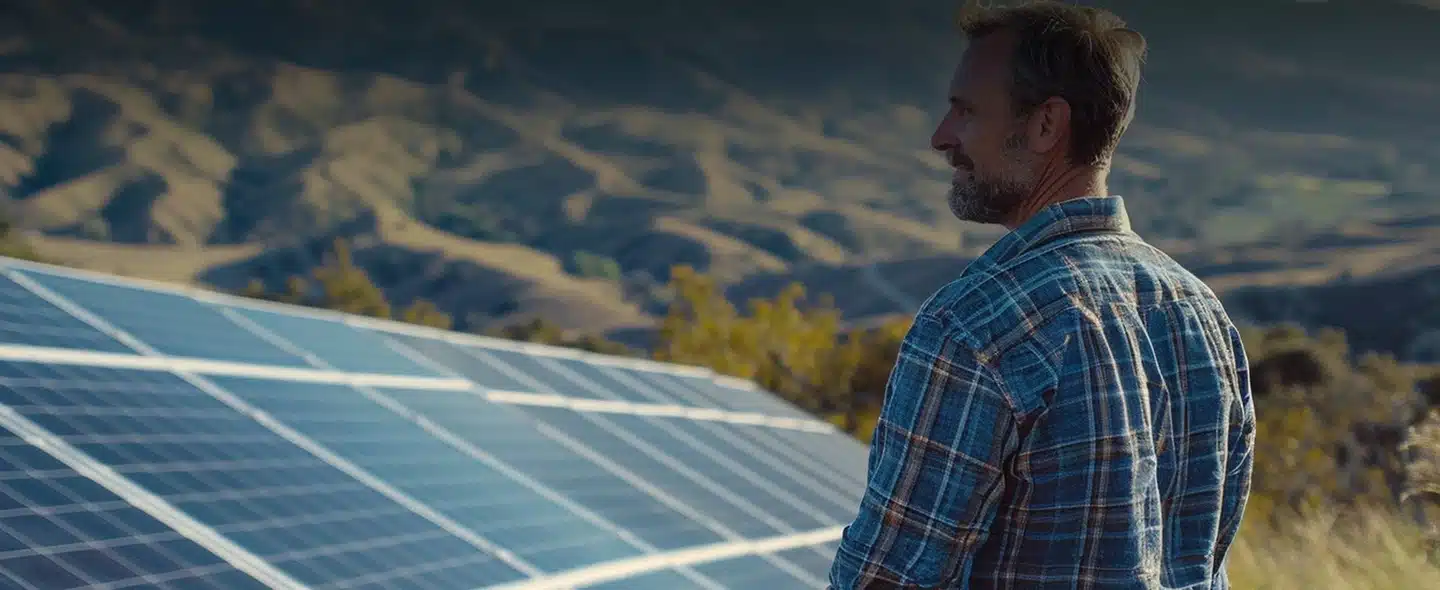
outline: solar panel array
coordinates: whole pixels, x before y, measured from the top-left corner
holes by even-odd
[[[860,443],[765,391],[697,369],[485,338],[0,259],[0,540],[0,587],[45,590],[68,588],[400,588],[422,590],[490,588],[777,589],[822,587],[842,529],[854,514],[864,482],[867,454]]]

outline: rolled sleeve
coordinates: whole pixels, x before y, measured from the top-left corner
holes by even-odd
[[[1015,412],[992,368],[981,362],[977,355],[935,319],[921,315],[906,336],[886,389],[885,399],[872,440],[868,480],[856,519],[846,527],[829,577],[832,590],[934,587],[965,588],[974,552],[987,538],[1004,485],[1003,464],[1019,447]]]

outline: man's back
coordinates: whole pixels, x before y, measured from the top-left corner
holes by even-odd
[[[1212,292],[1189,272],[1129,231],[1122,200],[1111,197],[1072,200],[1050,206],[1006,237],[924,305],[904,343],[873,438],[870,483],[856,522],[847,528],[831,577],[835,588],[921,587],[998,588],[1225,588],[1221,564],[1239,524],[1249,486],[1254,423],[1245,356],[1238,334]]]

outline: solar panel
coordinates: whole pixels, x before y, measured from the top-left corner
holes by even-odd
[[[239,328],[217,310],[182,294],[129,288],[50,273],[21,271],[13,274],[35,285],[35,290],[51,294],[51,301],[58,297],[70,303],[69,307],[82,309],[164,355],[284,366],[310,366],[300,356],[284,350],[249,331]]]
[[[29,589],[82,587],[86,585],[139,586],[162,588],[263,589],[264,585],[191,540],[8,429],[0,428],[0,585]]]
[[[487,338],[0,259],[0,587],[35,588],[561,588],[823,588],[842,528],[853,516],[865,483],[866,449],[860,442],[755,386],[698,369]]]

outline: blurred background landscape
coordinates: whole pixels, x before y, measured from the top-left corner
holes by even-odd
[[[362,0],[260,0],[231,4],[178,1],[6,0],[0,3],[0,197],[9,225],[9,252],[70,266],[439,325],[707,365],[756,380],[817,412],[834,416],[863,439],[908,314],[998,237],[1001,230],[955,221],[944,205],[949,167],[927,146],[962,39],[953,30],[953,2],[746,0],[704,3],[538,0],[534,3]],[[1335,506],[1396,508],[1400,489],[1415,486],[1401,443],[1440,398],[1440,63],[1440,6],[1430,0],[1155,2],[1118,0],[1083,3],[1113,8],[1151,41],[1137,119],[1121,146],[1110,188],[1127,199],[1137,230],[1207,280],[1246,325],[1267,427],[1257,478],[1257,514]],[[1256,573],[1307,555],[1302,545],[1246,556]],[[1394,567],[1440,580],[1396,549]],[[805,312],[826,298],[829,312]]]

